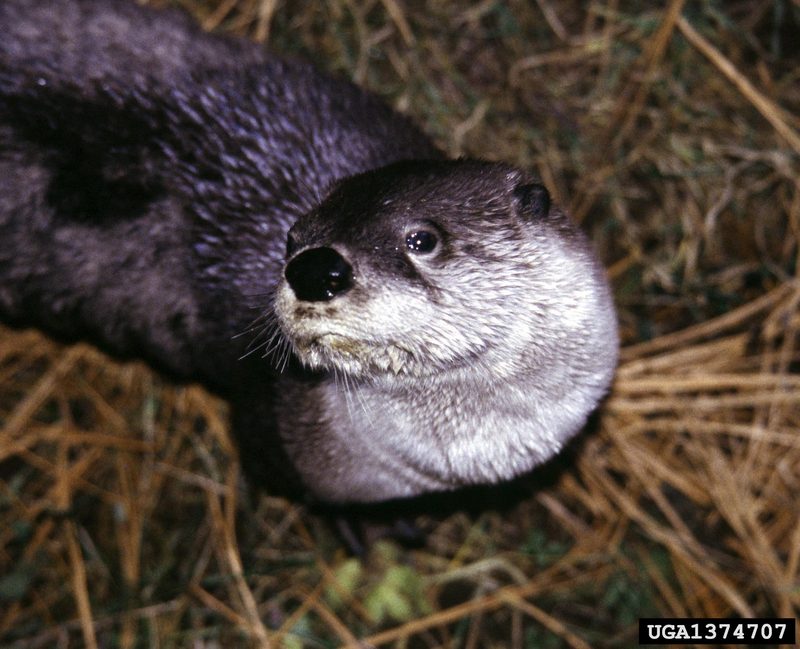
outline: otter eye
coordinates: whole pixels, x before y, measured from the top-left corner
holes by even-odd
[[[432,232],[425,230],[420,230],[409,233],[406,237],[406,246],[409,251],[417,253],[430,253],[435,249],[438,242],[437,236]]]

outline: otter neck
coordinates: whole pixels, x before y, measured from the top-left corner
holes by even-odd
[[[343,381],[326,380],[319,385],[319,422],[325,422],[324,438],[312,433],[321,447],[316,458],[296,457],[300,470],[310,487],[324,499],[333,501],[354,500],[366,502],[413,496],[426,492],[449,490],[478,482],[494,483],[517,475],[547,456],[547,449],[532,448],[530,442],[550,426],[543,419],[547,412],[542,406],[542,395],[530,389],[530,380],[505,378],[500,385],[477,379],[475,373],[459,370],[426,379],[429,385],[421,386],[419,378],[375,380],[345,387]],[[339,475],[334,486],[316,484],[320,459],[335,457]]]

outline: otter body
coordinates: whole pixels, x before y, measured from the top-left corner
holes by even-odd
[[[205,34],[181,14],[151,11],[124,0],[5,0],[0,6],[0,293],[0,319],[16,326],[35,326],[65,340],[85,339],[120,357],[140,357],[179,379],[200,381],[232,402],[233,428],[247,472],[259,482],[279,475],[282,488],[332,502],[371,502],[509,479],[548,459],[580,428],[610,383],[617,356],[616,323],[608,285],[586,239],[551,202],[546,190],[523,172],[506,165],[472,160],[449,161],[408,121],[350,83],[324,76],[306,64],[279,60],[248,43]]]

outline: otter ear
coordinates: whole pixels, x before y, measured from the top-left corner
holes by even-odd
[[[539,183],[532,182],[517,185],[513,191],[515,207],[519,216],[524,220],[538,220],[544,218],[548,215],[550,207],[550,195],[545,186]]]

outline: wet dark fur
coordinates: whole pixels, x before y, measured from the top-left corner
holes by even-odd
[[[246,465],[258,480],[273,474],[269,460],[280,450],[271,431],[274,363],[258,353],[244,357],[253,334],[240,336],[265,309],[282,268],[287,230],[297,217],[310,209],[335,180],[401,159],[438,157],[440,153],[408,120],[348,82],[321,74],[308,64],[278,60],[254,44],[206,34],[182,13],[149,11],[127,0],[2,0],[0,14],[0,319],[15,326],[36,326],[65,341],[87,339],[119,357],[141,357],[178,379],[200,381],[232,402],[235,433]]]

